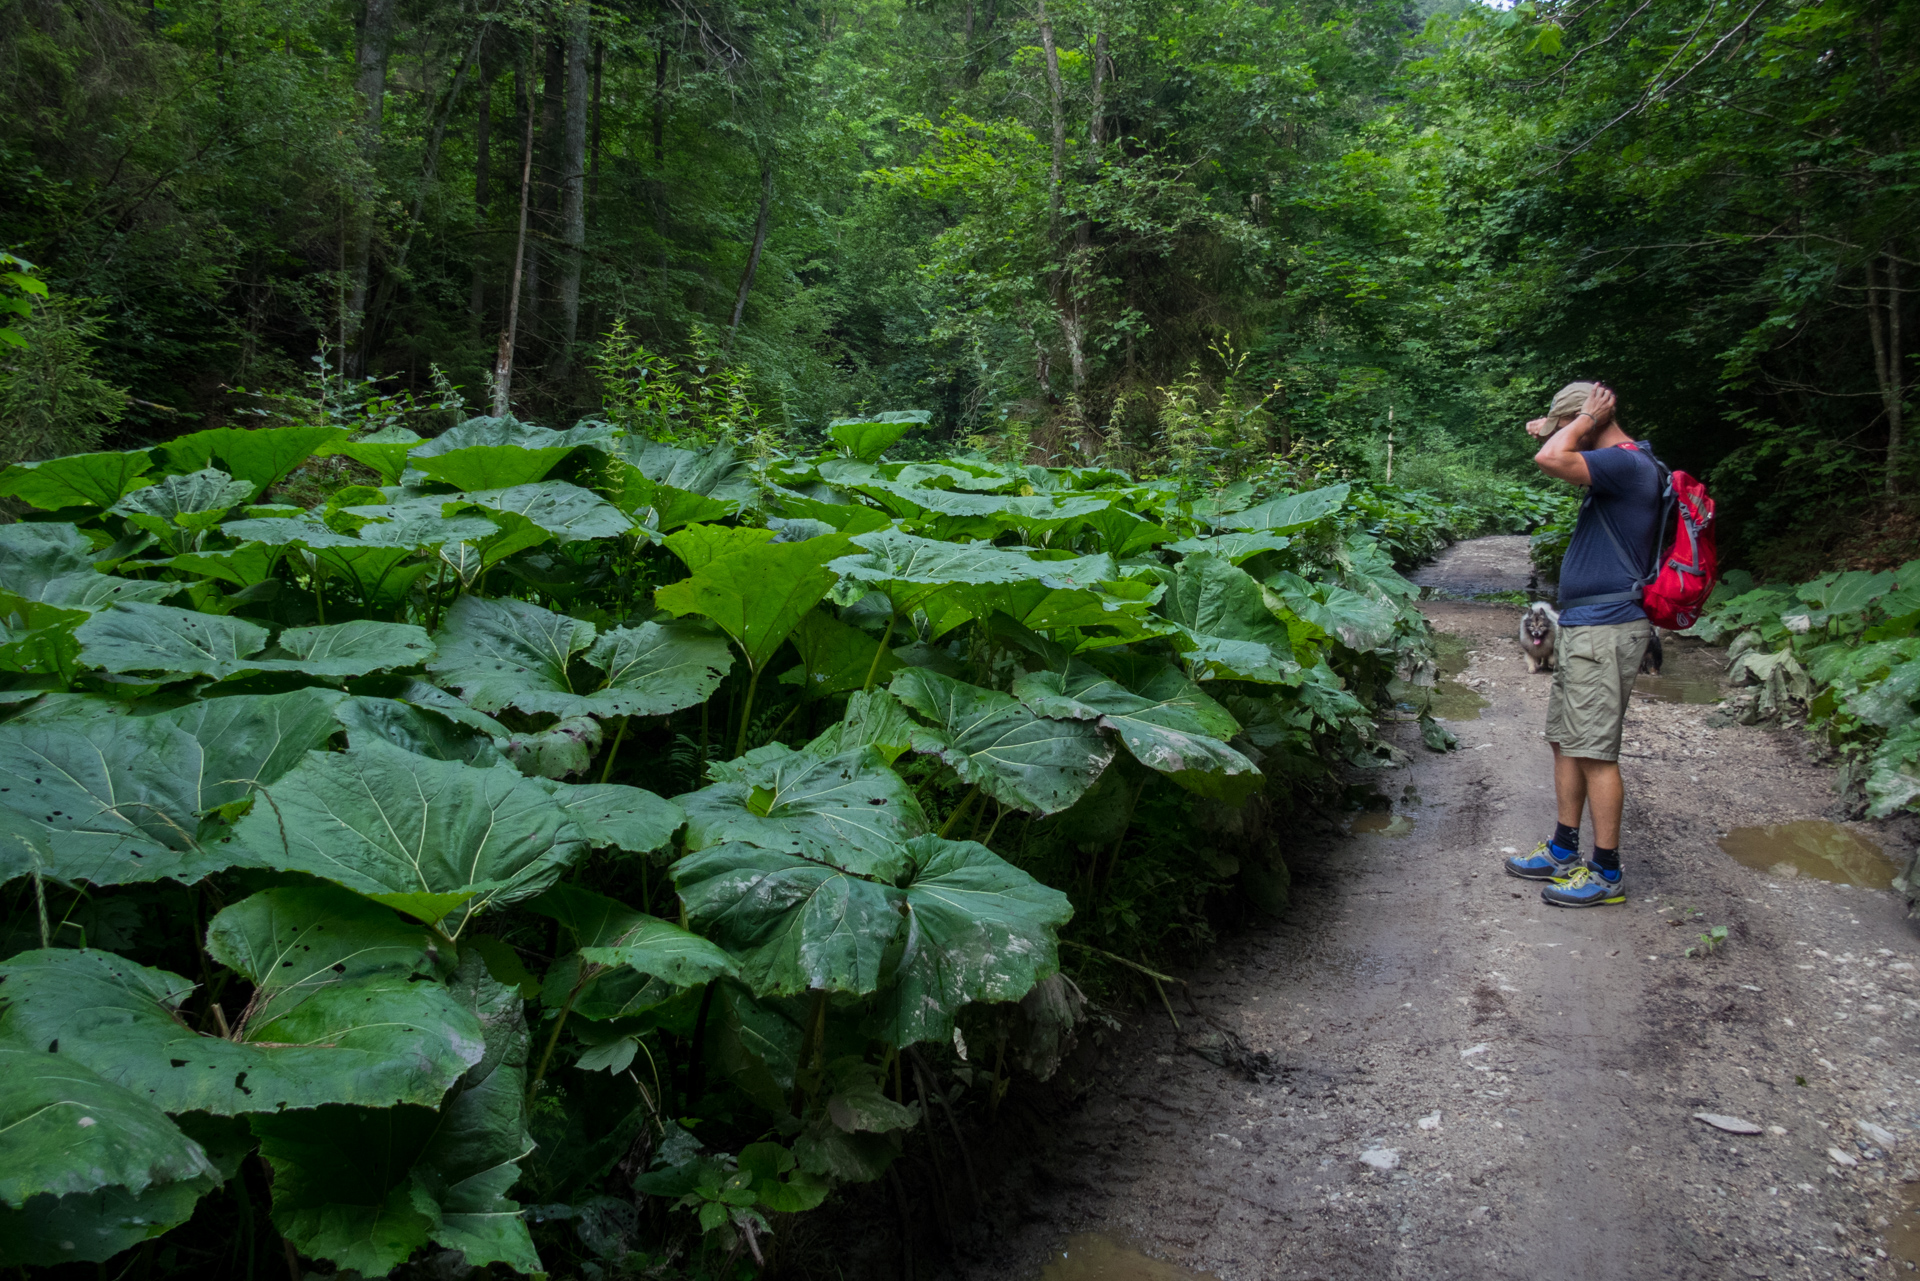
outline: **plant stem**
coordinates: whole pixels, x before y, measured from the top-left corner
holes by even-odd
[[[749,683],[742,708],[735,754],[736,758],[745,754],[750,720],[760,672],[758,668],[753,668],[751,672]]]
[[[810,1013],[800,1054],[796,1061],[792,1112],[797,1118],[803,1114],[807,1095],[805,1084],[805,1074],[809,1069],[811,1060],[816,1057],[823,1037],[825,1013],[828,993],[825,989],[815,989],[813,1009]]]
[[[1095,953],[1139,972],[1157,981],[1174,982],[1186,984],[1186,980],[1166,975],[1150,969],[1145,966],[1094,946],[1074,940],[1060,940],[1061,945],[1078,947]]]
[[[629,724],[631,717],[621,717],[621,722],[615,738],[607,753],[599,782],[603,784],[608,782],[614,761]]]
[[[943,840],[956,825],[958,821],[968,810],[979,793],[979,785],[973,785],[940,829],[939,835]]]
[[[898,615],[897,610],[889,614],[888,623],[882,638],[876,649],[867,674],[862,686],[862,693],[870,690],[875,678],[881,658],[888,650]]]
[[[577,997],[590,980],[583,979],[571,990],[555,1022],[554,1028],[547,1041],[536,1071],[528,1086],[526,1100],[527,1107],[531,1109],[539,1086],[549,1065],[562,1030]]]

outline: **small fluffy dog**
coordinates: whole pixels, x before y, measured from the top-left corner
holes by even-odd
[[[1535,601],[1529,605],[1520,622],[1519,641],[1528,663],[1529,674],[1535,674],[1553,667],[1559,627],[1559,613],[1543,601]]]

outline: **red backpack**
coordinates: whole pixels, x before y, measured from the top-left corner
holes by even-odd
[[[1714,504],[1704,485],[1685,471],[1672,471],[1657,459],[1643,441],[1629,446],[1647,454],[1662,475],[1662,525],[1672,524],[1672,533],[1658,544],[1653,564],[1631,591],[1561,601],[1561,610],[1581,605],[1637,600],[1654,626],[1676,631],[1691,627],[1698,619],[1717,581],[1717,557],[1714,528]],[[1632,559],[1603,515],[1598,522],[1624,562]]]

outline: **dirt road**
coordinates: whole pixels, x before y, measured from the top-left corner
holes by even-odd
[[[1840,817],[1830,771],[1811,763],[1804,734],[1732,725],[1712,707],[1636,698],[1627,726],[1626,906],[1575,912],[1543,907],[1535,887],[1502,874],[1501,851],[1529,849],[1551,829],[1552,802],[1542,729],[1549,676],[1529,677],[1512,637],[1516,608],[1437,598],[1425,608],[1468,661],[1457,679],[1488,702],[1475,718],[1450,721],[1461,747],[1446,756],[1423,750],[1413,723],[1390,727],[1412,763],[1377,777],[1393,811],[1303,841],[1293,863],[1295,907],[1284,922],[1225,944],[1212,968],[1189,975],[1197,1014],[1177,1004],[1188,1036],[1228,1030],[1281,1065],[1270,1081],[1251,1081],[1193,1054],[1161,1013],[1138,1019],[1082,1066],[1088,1089],[1024,1161],[1009,1169],[955,1276],[970,1279],[1186,1276],[1110,1246],[1115,1237],[1152,1256],[1223,1278],[1672,1278],[1896,1276],[1920,1259],[1910,1194],[1920,1201],[1920,936],[1893,893],[1741,866],[1716,843],[1733,828]],[[1464,595],[1526,587],[1524,539],[1464,543],[1422,574],[1423,582]],[[1911,849],[1911,823],[1845,826],[1893,851]],[[1759,1135],[1726,1134],[1693,1117],[1705,1111],[1758,1124]],[[1729,931],[1713,956],[1684,956],[1713,925]],[[1082,1267],[1088,1232],[1106,1233],[1105,1254]],[[1453,689],[1456,716],[1476,701]]]

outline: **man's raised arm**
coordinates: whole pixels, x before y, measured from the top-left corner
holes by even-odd
[[[1589,436],[1611,419],[1617,399],[1610,389],[1600,385],[1589,394],[1585,408],[1554,431],[1535,456],[1536,465],[1549,476],[1582,486],[1591,485],[1591,474],[1581,452]],[[1530,432],[1542,420],[1528,424]]]

